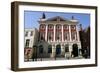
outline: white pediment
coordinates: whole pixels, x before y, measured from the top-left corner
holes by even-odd
[[[55,16],[57,17],[50,18],[45,21],[65,21],[67,20],[59,16]]]

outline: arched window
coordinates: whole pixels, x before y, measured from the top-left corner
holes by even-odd
[[[48,32],[48,40],[52,40],[52,32]]]
[[[74,31],[76,28],[76,26],[75,25],[71,25],[71,27]]]
[[[67,24],[65,24],[64,26],[63,24],[64,31],[66,29],[67,30],[69,28]]]
[[[43,45],[40,45],[39,48],[39,53],[41,53],[42,55],[43,51]]]
[[[51,25],[50,23],[48,26],[49,29],[52,29],[53,27],[52,23]]]
[[[59,24],[57,24],[56,27],[56,29],[61,29],[61,25]]]
[[[72,40],[76,40],[76,32],[74,32],[76,31],[72,32]]]
[[[41,24],[40,26],[43,30],[45,28],[45,24]]]
[[[49,45],[48,48],[48,53],[52,53],[52,45]]]
[[[40,37],[39,35],[40,39],[41,40],[43,40],[41,41],[45,40],[44,36],[45,38],[44,32],[40,32]]]
[[[49,41],[52,41],[53,40],[53,36],[54,32],[53,29],[53,25],[51,24],[48,25],[48,30],[47,37]]]
[[[64,37],[65,40],[69,40],[68,39],[69,35],[68,37],[68,32],[65,32]]]

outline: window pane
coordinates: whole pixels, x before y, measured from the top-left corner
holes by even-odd
[[[25,36],[28,36],[28,32],[27,33],[26,31]]]
[[[33,32],[32,30],[30,36],[33,36]]]
[[[29,47],[29,44],[30,40],[28,38],[26,41],[26,45],[24,46]]]

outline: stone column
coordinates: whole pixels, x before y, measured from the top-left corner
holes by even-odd
[[[71,25],[69,25],[69,31],[70,41],[72,41],[71,32]]]
[[[46,25],[45,37],[46,42],[47,41],[47,37],[48,25]]]
[[[63,37],[64,39],[63,34],[63,24],[62,27],[62,42],[64,41]]]
[[[61,55],[64,55],[64,51],[65,53],[64,49],[64,45],[62,43],[61,48]]]
[[[55,58],[56,50],[55,45],[52,45],[52,51],[51,58]]]
[[[55,41],[55,35],[56,25],[54,25],[54,43]]]
[[[80,51],[81,49],[81,43],[78,43],[78,56],[81,57],[82,57],[82,51]]]
[[[69,54],[71,58],[72,54],[72,50],[73,52],[72,48],[73,48],[71,43],[70,45],[69,43]]]
[[[77,26],[76,28],[77,36],[77,40],[80,41],[79,32]]]

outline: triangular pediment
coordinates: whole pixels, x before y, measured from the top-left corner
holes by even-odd
[[[67,20],[59,16],[55,16],[57,17],[53,17],[46,20],[47,21],[65,21]]]

